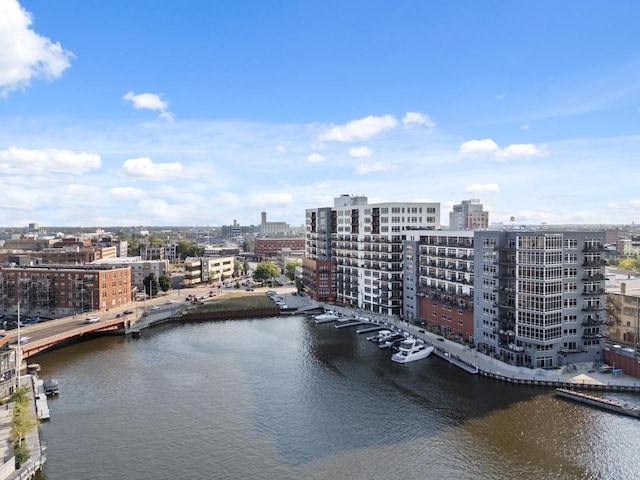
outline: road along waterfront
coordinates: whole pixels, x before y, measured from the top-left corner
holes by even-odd
[[[350,329],[336,329],[331,325],[318,325],[304,315],[275,318],[164,326],[145,331],[137,341],[127,337],[102,337],[37,356],[44,377],[59,378],[61,395],[50,401],[52,419],[40,428],[48,447],[48,459],[40,478],[51,480],[75,478],[180,479],[380,479],[401,476],[408,478],[563,479],[637,478],[640,462],[635,453],[640,447],[640,421],[557,399],[551,389],[497,382],[467,373],[435,356],[403,366],[390,361],[390,355]],[[637,395],[620,393],[624,403],[637,402]]]

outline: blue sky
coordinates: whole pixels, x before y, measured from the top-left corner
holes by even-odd
[[[23,226],[32,221],[48,226],[185,225],[259,224],[263,209],[270,220],[302,225],[305,208],[332,205],[333,198],[345,193],[367,195],[370,201],[440,201],[444,225],[452,204],[471,198],[481,199],[493,222],[540,224],[617,224],[638,221],[640,210],[640,37],[637,33],[640,3],[633,1],[454,1],[210,1],[206,0],[154,1],[0,0],[0,226]]]

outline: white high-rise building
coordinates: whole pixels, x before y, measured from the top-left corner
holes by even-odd
[[[330,260],[335,266],[334,279],[336,288],[335,301],[369,312],[387,315],[402,315],[402,241],[407,231],[440,229],[440,204],[433,202],[394,202],[369,204],[366,197],[343,195],[335,199],[331,214],[331,220],[325,231],[331,231],[331,243]],[[317,248],[317,226],[307,224],[307,252]],[[317,209],[308,210],[307,222],[313,222],[313,214]]]

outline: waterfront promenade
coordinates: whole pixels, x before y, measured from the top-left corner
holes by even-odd
[[[411,335],[435,346],[439,351],[461,359],[466,364],[476,366],[480,375],[502,381],[513,383],[554,387],[577,388],[596,390],[611,390],[640,392],[640,379],[626,375],[622,372],[614,377],[611,373],[599,373],[592,363],[584,364],[572,364],[570,371],[565,367],[555,369],[529,368],[507,364],[477,351],[473,348],[444,338],[421,327],[400,320],[382,316],[373,315],[369,313],[333,305],[318,304],[318,306],[349,316],[367,317],[374,322],[386,325]]]

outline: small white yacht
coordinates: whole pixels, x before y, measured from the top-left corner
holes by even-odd
[[[399,351],[391,356],[391,360],[400,363],[405,363],[426,358],[434,351],[435,347],[425,345],[424,342],[418,340],[412,337],[409,337],[402,342],[399,347]]]
[[[322,314],[315,316],[316,323],[321,322],[328,322],[338,320],[341,316],[337,313],[333,311],[329,310]]]

